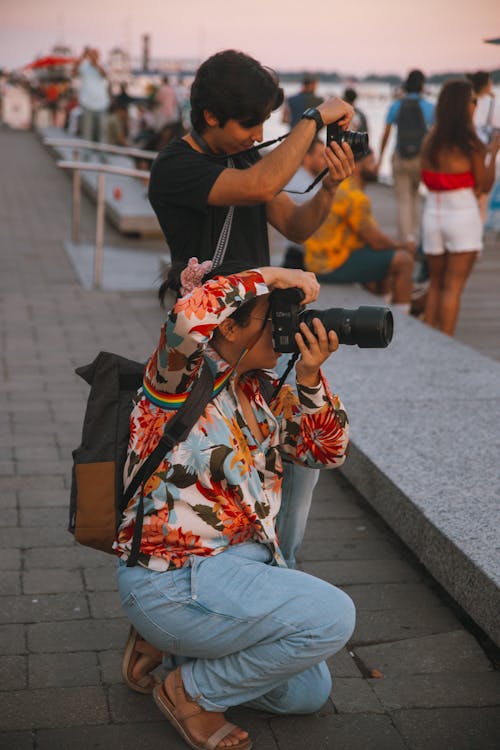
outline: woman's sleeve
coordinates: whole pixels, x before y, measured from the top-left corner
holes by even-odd
[[[279,421],[281,430],[280,445],[282,453],[296,462],[314,468],[335,468],[343,464],[346,457],[349,441],[349,425],[344,407],[338,395],[332,394],[322,373],[320,383],[315,389],[297,384],[297,395],[289,385],[284,386],[272,404],[272,410]]]
[[[174,394],[185,393],[190,390],[199,370],[205,349],[217,326],[240,306],[255,297],[269,292],[259,270],[250,270],[236,275],[215,277],[177,301],[162,328],[158,346],[147,364],[144,379],[144,391],[146,395],[155,391]]]

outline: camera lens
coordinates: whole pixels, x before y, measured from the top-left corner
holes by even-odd
[[[343,139],[348,143],[352,150],[356,153],[360,153],[364,154],[368,152],[369,146],[368,134],[364,132],[349,131],[345,131],[343,135]]]
[[[356,345],[361,348],[386,348],[393,338],[393,317],[391,312],[387,307],[363,306],[356,309],[333,308],[325,310],[305,310],[300,319],[312,328],[312,319],[316,317],[322,321],[327,331],[334,330],[338,337],[340,344],[351,345]]]

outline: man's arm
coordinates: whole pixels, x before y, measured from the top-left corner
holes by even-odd
[[[292,242],[302,243],[321,226],[328,216],[337,187],[340,182],[352,173],[354,162],[351,149],[345,144],[341,147],[334,142],[331,147],[325,148],[325,157],[329,170],[328,176],[324,179],[321,189],[316,192],[311,199],[301,204],[295,204],[286,193],[282,192],[266,205],[267,221]]]
[[[380,145],[379,153],[378,166],[380,166],[382,159],[390,134],[392,126],[389,122],[385,126]]]
[[[316,124],[313,120],[303,119],[292,130],[285,141],[250,168],[242,170],[228,168],[223,171],[214,184],[208,196],[208,204],[217,206],[238,205],[254,205],[271,201],[291,179],[301,164],[304,156],[316,133]],[[317,107],[325,124],[336,122],[347,127],[353,115],[352,106],[335,97]]]
[[[397,242],[382,231],[376,222],[373,220],[363,224],[359,229],[359,233],[362,240],[374,250],[396,249],[403,246],[403,244]]]

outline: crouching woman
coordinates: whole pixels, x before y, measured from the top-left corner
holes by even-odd
[[[192,259],[180,276],[178,299],[161,331],[159,343],[146,368],[143,388],[131,416],[131,435],[125,474],[126,485],[158,442],[173,410],[166,408],[190,392],[204,362],[214,371],[214,396],[184,442],[175,445],[143,488],[144,514],[139,565],[128,567],[140,491],[128,504],[115,545],[119,560],[119,587],[122,605],[132,625],[124,661],[124,677],[131,688],[153,693],[156,704],[192,748],[251,748],[249,733],[225,721],[224,712],[232,706],[243,705],[281,714],[313,712],[321,707],[330,695],[331,679],[325,660],[344,646],[354,628],[354,606],[348,596],[333,586],[301,571],[286,568],[274,525],[280,507],[283,458],[315,468],[335,468],[343,463],[348,442],[348,422],[340,398],[331,393],[319,367],[338,348],[338,337],[316,318],[312,331],[302,323],[295,337],[301,354],[296,366],[297,393],[285,384],[269,405],[262,394],[262,377],[273,381],[278,355],[273,349],[269,295],[276,289],[298,287],[304,292],[306,305],[316,299],[320,288],[314,275],[300,270],[269,267],[228,274],[223,266],[202,278],[207,266]],[[156,684],[149,672],[162,658],[169,671],[164,682]]]

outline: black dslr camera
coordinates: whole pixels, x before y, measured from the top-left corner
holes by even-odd
[[[367,154],[369,150],[369,145],[368,134],[365,132],[361,132],[345,130],[335,123],[327,126],[326,144],[328,147],[333,140],[340,145],[344,141],[349,144],[355,157],[357,155],[361,156]]]
[[[273,346],[276,352],[297,352],[298,348],[295,339],[295,333],[299,332],[299,322],[305,322],[312,330],[312,320],[319,317],[327,331],[335,330],[340,344],[355,345],[361,348],[386,348],[391,341],[393,334],[393,315],[387,307],[362,306],[354,310],[339,308],[332,308],[324,310],[307,310],[301,305],[304,295],[298,287],[283,290],[274,290],[271,295],[271,307]]]

